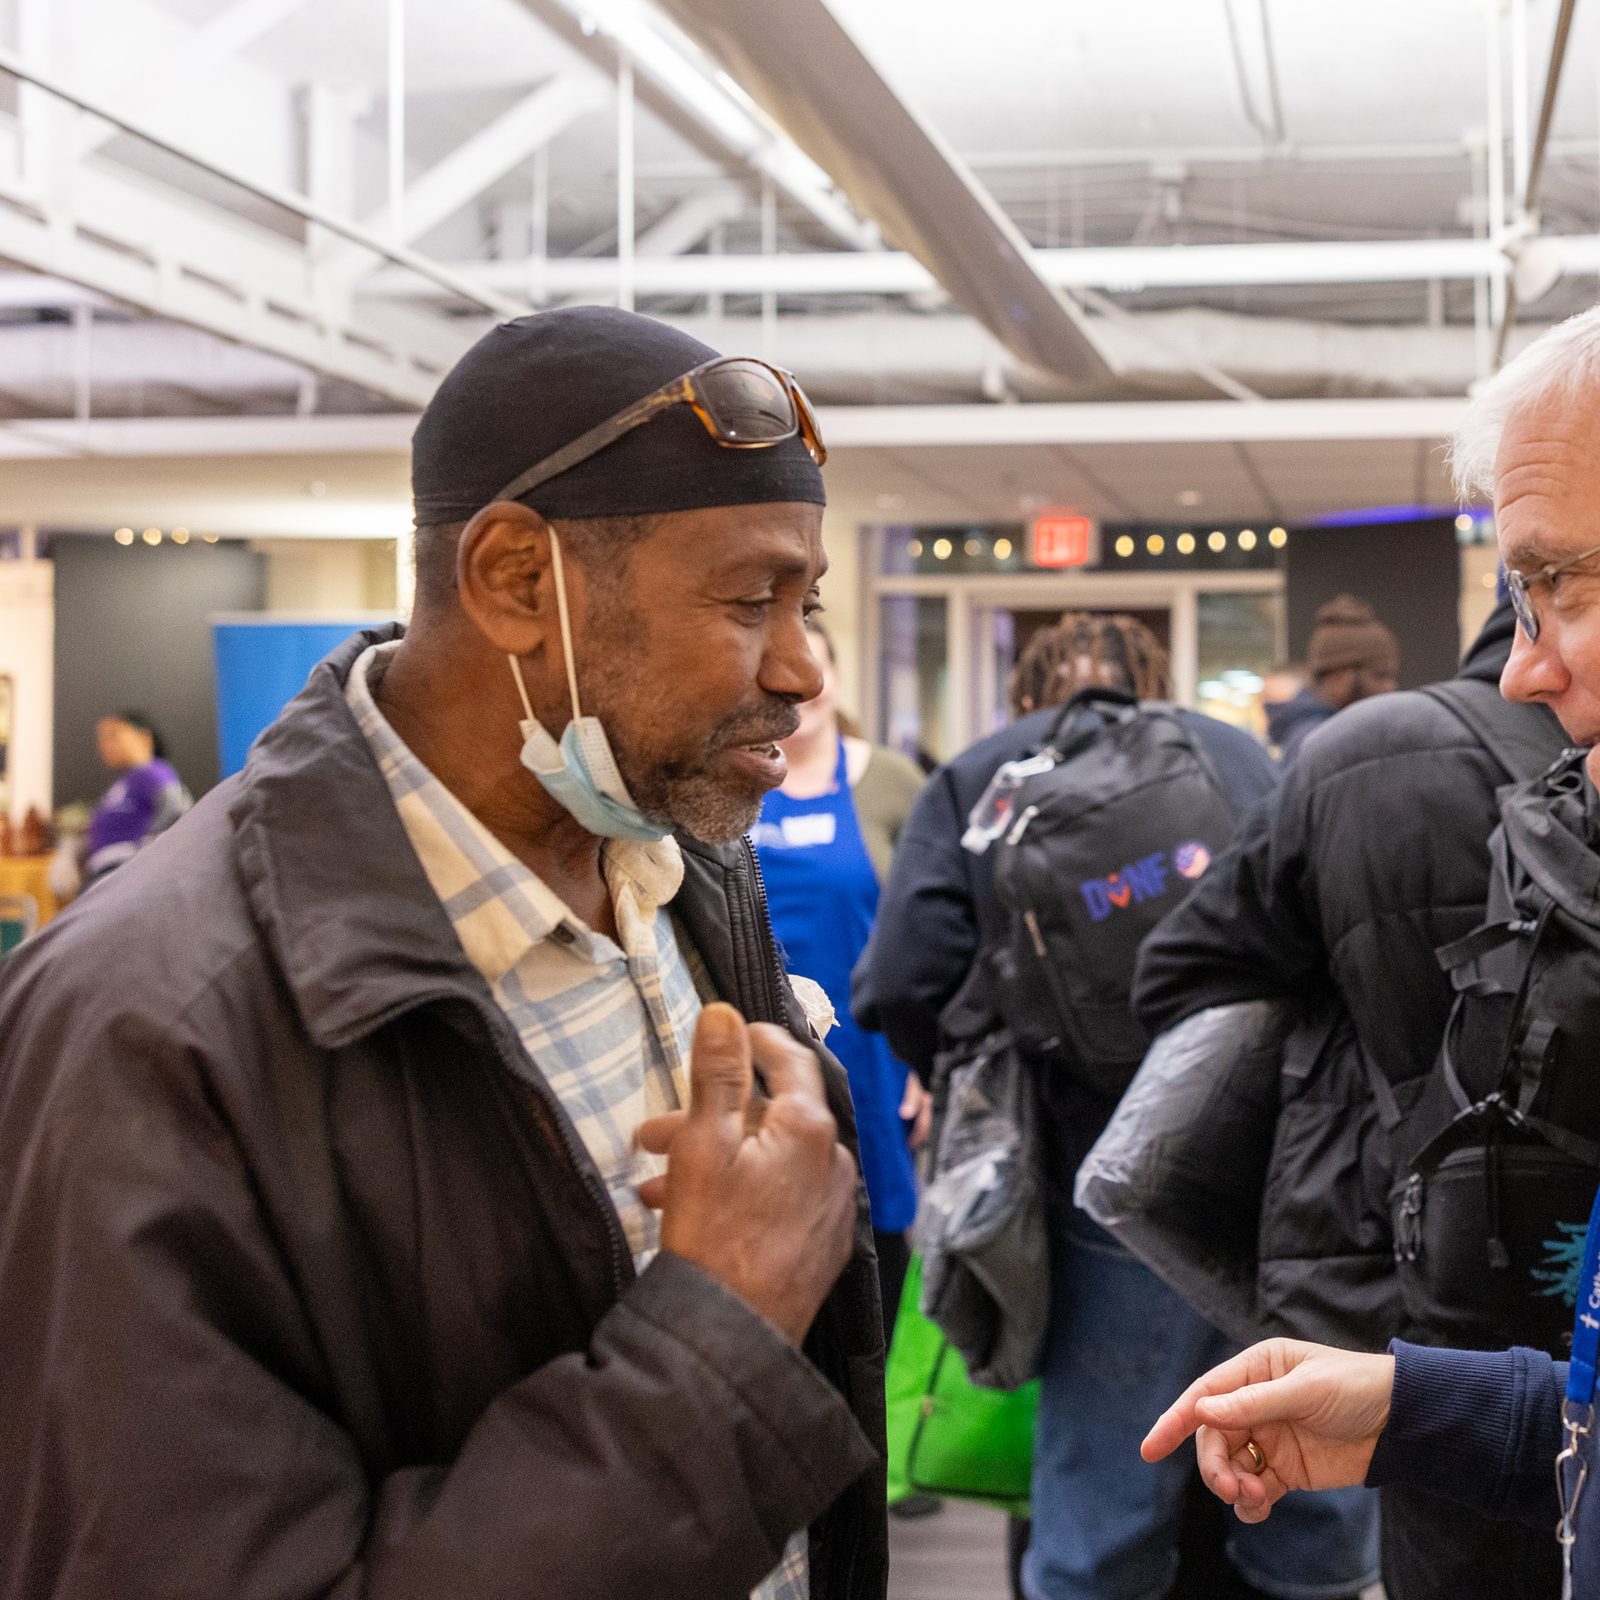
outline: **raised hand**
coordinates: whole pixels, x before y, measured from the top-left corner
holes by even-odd
[[[1153,1462],[1164,1458],[1195,1433],[1200,1474],[1208,1487],[1247,1523],[1261,1522],[1288,1490],[1348,1487],[1363,1483],[1376,1443],[1388,1420],[1396,1364],[1391,1356],[1353,1353],[1297,1341],[1274,1339],[1254,1346],[1199,1378],[1158,1420],[1140,1447],[1144,1459]]]
[[[637,1134],[642,1148],[669,1156],[666,1173],[639,1186],[644,1203],[661,1208],[661,1247],[694,1262],[723,1283],[798,1345],[850,1256],[855,1214],[856,1166],[839,1141],[815,1055],[783,1030],[766,1024],[746,1025],[736,1009],[716,1003],[702,1011],[692,1046],[689,1109],[645,1123]],[[754,1098],[753,1063],[759,1063],[769,1093],[763,1102]]]

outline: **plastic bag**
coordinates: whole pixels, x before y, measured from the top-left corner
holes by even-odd
[[[1299,1018],[1287,1002],[1259,1000],[1208,1008],[1161,1035],[1151,1048],[1107,1127],[1077,1172],[1075,1203],[1214,1324],[1244,1344],[1258,1339],[1257,1296],[1260,1221],[1278,1114],[1284,1045]]]
[[[1048,1313],[1049,1281],[1036,1085],[1006,1031],[998,1029],[942,1065],[944,1094],[932,1176],[919,1207],[915,1238],[924,1263],[923,1312],[940,1326],[965,1361],[974,1384],[1013,1389],[1037,1375]]]

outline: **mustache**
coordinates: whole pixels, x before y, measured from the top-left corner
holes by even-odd
[[[800,724],[800,715],[797,709],[791,706],[760,720],[744,719],[726,725],[712,740],[712,749],[718,751],[738,746],[770,742],[775,743],[787,738],[797,731]]]

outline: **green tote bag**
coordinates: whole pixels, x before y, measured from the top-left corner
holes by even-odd
[[[921,1261],[914,1257],[907,1275],[887,1366],[888,1499],[891,1503],[915,1493],[985,1502],[1018,1516],[1028,1516],[1033,1436],[1039,1389],[1037,1380],[1010,1392],[973,1386],[960,1356],[920,1309]]]

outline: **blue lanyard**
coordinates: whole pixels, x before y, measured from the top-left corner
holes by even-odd
[[[1555,1465],[1560,1516],[1556,1536],[1562,1548],[1564,1569],[1563,1596],[1567,1600],[1572,1596],[1572,1556],[1576,1535],[1575,1520],[1577,1505],[1588,1475],[1588,1462],[1582,1452],[1583,1440],[1593,1432],[1595,1420],[1594,1403],[1600,1359],[1600,1190],[1596,1193],[1586,1237],[1578,1288],[1573,1341],[1562,1419],[1563,1446]]]
[[[1569,1406],[1584,1408],[1593,1406],[1600,1364],[1600,1191],[1597,1191],[1589,1222],[1577,1295],[1576,1317],[1566,1393]]]

